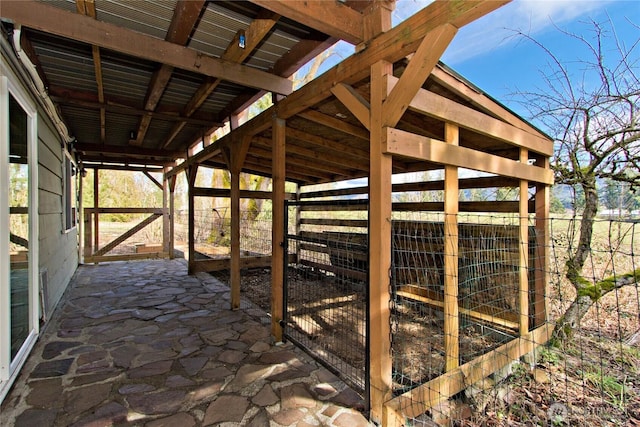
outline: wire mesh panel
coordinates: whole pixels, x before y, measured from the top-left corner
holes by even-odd
[[[393,222],[392,327],[392,341],[394,392],[400,394],[445,373],[445,348],[446,336],[445,323],[445,258],[452,255],[445,251],[445,230],[443,216],[431,213],[422,215],[413,212],[410,219],[399,218]],[[458,364],[467,363],[516,337],[520,326],[520,264],[519,219],[515,217],[499,218],[480,216],[460,218],[457,230],[457,294],[459,318],[457,332]],[[534,228],[529,227],[530,243],[535,244]],[[533,275],[527,272],[528,282],[533,284]]]
[[[340,202],[302,202],[288,205],[310,210],[311,214],[302,219],[294,232],[290,231],[286,238],[287,246],[296,245],[296,262],[289,263],[286,270],[285,297],[285,336],[303,348],[337,374],[359,392],[366,394],[368,378],[367,370],[368,268],[368,229],[366,220],[358,219],[346,220],[326,218],[318,220],[323,209],[340,209],[362,213],[367,207],[366,201],[344,201]]]

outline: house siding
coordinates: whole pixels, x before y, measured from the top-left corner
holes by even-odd
[[[55,308],[67,287],[70,280],[78,265],[77,227],[68,231],[64,231],[64,207],[63,203],[64,191],[64,177],[63,173],[64,153],[60,139],[53,125],[44,111],[39,110],[38,121],[38,145],[39,181],[38,185],[39,207],[39,243],[40,271],[46,270],[47,274],[46,305],[46,313],[50,313]]]

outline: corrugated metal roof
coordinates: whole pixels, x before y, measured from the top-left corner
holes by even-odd
[[[61,110],[63,117],[68,120],[68,125],[70,133],[79,141],[90,143],[95,143],[99,142],[100,136],[100,124],[99,111],[81,107],[69,106],[63,106]]]
[[[155,0],[151,1],[147,0],[97,0],[96,5],[97,19],[120,26],[124,27],[159,38],[164,39],[169,28],[177,0]]]
[[[210,55],[216,57],[221,57],[238,30],[246,30],[252,20],[247,17],[226,9],[214,3],[209,3],[193,36],[189,44],[189,47],[205,52]]]
[[[155,63],[122,55],[105,50],[101,50],[104,93],[114,97],[137,99],[141,106],[147,91],[147,87],[153,73],[157,67]]]

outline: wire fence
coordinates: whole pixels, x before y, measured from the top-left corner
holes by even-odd
[[[640,223],[633,221],[599,220],[595,221],[589,254],[578,279],[570,274],[571,258],[578,246],[581,222],[580,218],[552,218],[547,221],[550,237],[546,246],[541,248],[539,231],[532,224],[529,228],[526,300],[519,293],[520,280],[518,230],[519,218],[506,216],[458,216],[457,298],[459,313],[454,332],[447,330],[447,315],[444,310],[445,282],[444,218],[430,213],[419,219],[412,212],[411,222],[399,218],[394,225],[394,271],[392,285],[392,343],[394,406],[405,418],[405,425],[507,425],[511,426],[550,425],[640,426],[640,294],[638,283]],[[520,329],[523,300],[527,302],[529,333]],[[535,252],[548,254],[549,264],[542,272]],[[548,283],[543,295],[536,282],[542,278]],[[448,354],[457,355],[453,365],[446,364]],[[542,306],[545,324],[536,324]],[[452,353],[446,342],[454,342],[458,349]],[[543,345],[550,336],[550,344]],[[573,317],[572,312],[583,316]]]
[[[389,297],[391,311],[392,407],[404,416],[404,426],[458,425],[463,426],[506,426],[557,425],[640,426],[640,292],[636,279],[640,278],[640,222],[632,220],[597,219],[588,255],[578,279],[568,274],[571,257],[579,245],[581,218],[557,217],[542,221],[544,228],[531,217],[522,222],[516,214],[458,215],[456,268],[447,270],[447,243],[453,239],[444,232],[446,219],[443,213],[394,212],[392,232],[392,270]],[[368,261],[365,237],[357,235],[367,212],[355,211],[344,213],[317,210],[290,214],[289,233],[300,237],[292,240],[288,252],[297,256],[289,271],[289,332],[296,341],[312,348],[359,391],[364,389],[367,362],[366,341],[366,298]],[[259,218],[242,220],[243,250],[269,254],[271,246],[271,216],[265,213]],[[205,211],[196,214],[197,242],[223,246],[230,226],[225,214]],[[270,269],[242,270],[242,293],[269,312],[270,306]],[[447,315],[446,303],[457,300],[457,316],[454,322]],[[453,297],[444,291],[454,275],[457,286]],[[580,320],[567,321],[567,309],[581,313]],[[528,237],[525,245],[519,238],[524,229]],[[571,336],[560,340],[570,325]],[[215,273],[225,281],[225,273]],[[553,345],[543,345],[551,338]]]

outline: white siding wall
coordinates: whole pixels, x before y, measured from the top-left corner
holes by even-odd
[[[38,124],[39,186],[39,229],[40,269],[46,269],[48,276],[46,311],[50,314],[62,296],[78,264],[77,235],[77,227],[69,231],[64,231],[63,213],[64,209],[63,202],[64,181],[63,176],[64,154],[58,134],[44,112],[40,111]]]

